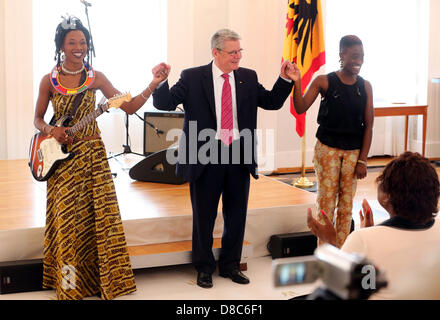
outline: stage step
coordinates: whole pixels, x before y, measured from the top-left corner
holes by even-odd
[[[152,267],[171,265],[186,264],[192,263],[191,262],[192,241],[180,241],[165,243],[145,245],[135,246],[128,246],[128,250],[133,270],[134,269],[138,269]],[[253,248],[251,242],[244,241],[243,243],[242,258],[240,268],[244,272],[247,268],[246,260],[253,256]],[[215,238],[213,242],[213,253],[216,260],[218,260],[221,246],[221,238]]]

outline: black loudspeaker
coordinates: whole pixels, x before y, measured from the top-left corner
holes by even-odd
[[[161,112],[144,112],[144,155],[149,155],[158,152],[167,148],[177,141],[178,138],[183,127],[184,113],[182,112]],[[167,140],[167,135],[169,136]]]
[[[182,184],[186,182],[176,175],[176,164],[170,164],[167,160],[167,152],[173,152],[173,158],[177,159],[177,154],[178,150],[177,147],[173,147],[151,154],[141,161],[135,165],[129,170],[129,174],[131,178],[136,180],[148,182],[152,182],[172,184]]]
[[[24,292],[37,291],[43,290],[42,286],[43,276],[43,262],[40,258],[35,260],[28,260],[8,262],[0,262],[0,294],[4,294]]]
[[[299,233],[294,233],[274,235],[271,236],[267,247],[273,259],[289,257],[306,256],[313,255],[315,250],[317,247],[317,237],[310,232],[301,232]]]

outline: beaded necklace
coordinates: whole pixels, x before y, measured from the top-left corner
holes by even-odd
[[[75,71],[71,71],[65,68],[64,63],[61,63],[61,68],[63,72],[63,73],[67,74],[74,75],[81,73],[84,69],[84,63],[82,63],[82,67],[79,70]]]
[[[50,79],[53,86],[58,92],[64,95],[74,95],[82,92],[88,89],[93,82],[95,78],[95,72],[91,65],[85,63],[84,68],[86,72],[86,78],[83,84],[76,88],[67,88],[62,85],[59,79],[59,75],[61,70],[61,66],[57,67],[56,65],[52,70]]]

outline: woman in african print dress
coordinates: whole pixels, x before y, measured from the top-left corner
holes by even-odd
[[[102,299],[111,299],[137,291],[129,256],[112,176],[106,157],[106,152],[96,121],[92,121],[81,130],[70,136],[67,127],[52,126],[43,120],[50,100],[56,119],[69,114],[74,118],[69,125],[73,125],[95,110],[95,92],[99,89],[107,99],[119,94],[102,72],[94,71],[88,62],[90,54],[90,34],[78,18],[66,17],[57,27],[55,40],[57,65],[51,73],[43,77],[40,86],[36,107],[34,123],[35,127],[44,133],[52,136],[61,144],[67,145],[68,151],[76,153],[73,158],[62,162],[47,182],[46,228],[45,229],[43,287],[56,289],[57,299],[80,299],[98,294]],[[142,106],[157,86],[158,82],[155,78],[144,91],[129,101],[122,104],[120,108],[131,115]],[[76,96],[83,95],[78,106],[74,107]]]

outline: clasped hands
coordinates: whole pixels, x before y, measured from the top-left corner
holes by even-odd
[[[287,60],[282,63],[281,67],[280,76],[286,79],[290,79],[293,81],[299,80],[301,76],[300,71],[296,64],[290,62]],[[171,66],[165,63],[161,63],[157,65],[152,69],[153,77],[153,82],[157,84],[162,82],[167,79],[171,69]]]
[[[153,82],[156,84],[158,84],[166,80],[167,79],[171,69],[171,66],[165,63],[160,63],[160,64],[156,66],[152,69],[153,77]]]
[[[295,82],[295,81],[300,80],[301,76],[300,70],[296,64],[291,62],[287,60],[286,60],[281,64],[281,69],[280,76],[285,79],[289,79]]]

